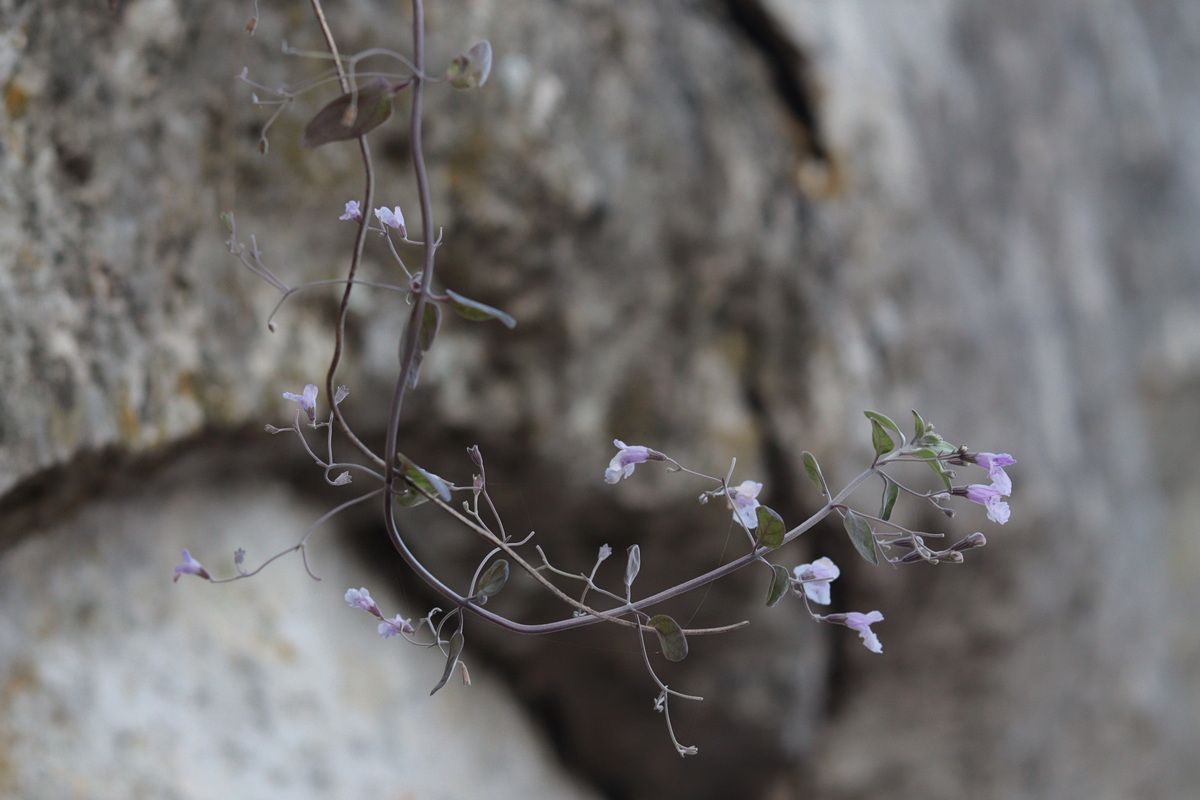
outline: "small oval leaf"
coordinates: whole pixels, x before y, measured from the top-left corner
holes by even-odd
[[[768,507],[760,505],[756,508],[758,539],[760,544],[774,550],[783,544],[786,531],[786,526],[779,514]]]
[[[504,559],[499,559],[491,564],[480,577],[477,588],[474,595],[477,600],[484,601],[498,593],[505,586],[510,574],[509,562]]]
[[[872,411],[866,410],[863,414],[869,419],[878,423],[884,428],[893,432],[903,440],[903,435],[896,423],[885,415]]]
[[[914,410],[911,411],[914,419],[914,441],[920,440],[926,433],[929,427],[922,417]]]
[[[444,481],[439,477],[410,462],[402,460],[400,464],[400,470],[406,483],[415,484],[431,494],[435,494],[445,501],[450,500],[450,491]],[[413,507],[424,502],[429,498],[407,486],[396,495],[396,502],[403,507]]]
[[[669,615],[656,615],[650,619],[648,624],[655,629],[663,656],[669,661],[676,662],[683,660],[687,656],[688,650],[687,641],[682,629]]]
[[[873,532],[868,522],[853,511],[847,511],[844,521],[844,525],[854,547],[863,558],[873,565],[878,565],[878,559]]]
[[[431,696],[441,689],[448,681],[457,665],[465,642],[462,632],[459,630],[454,633],[450,640],[447,660],[443,675],[437,684],[430,692]]]
[[[899,493],[899,487],[897,483],[886,476],[882,476],[885,484],[879,517],[884,520],[889,520]]]
[[[352,139],[364,135],[385,122],[391,116],[393,91],[390,84],[382,78],[377,78],[356,91],[340,95],[320,110],[305,127],[301,137],[301,146],[307,148],[314,148],[330,142]]]
[[[634,544],[627,549],[628,556],[624,580],[625,587],[631,587],[640,569],[641,564],[640,549],[638,545]]]
[[[878,457],[881,456],[895,449],[895,444],[893,440],[889,435],[882,424],[873,418],[871,419],[872,433],[872,445]]]
[[[825,482],[817,461],[814,455],[807,451],[803,451],[802,456],[803,464],[807,475],[811,482],[816,486],[824,497],[827,491]]]
[[[768,592],[766,603],[766,607],[772,607],[779,603],[781,599],[785,596],[790,586],[790,573],[785,567],[778,565],[772,565],[773,577]]]
[[[516,321],[512,316],[491,306],[470,299],[450,290],[445,291],[450,300],[450,304],[453,310],[465,319],[476,321],[483,321],[494,319],[500,322],[510,329],[515,327]]]

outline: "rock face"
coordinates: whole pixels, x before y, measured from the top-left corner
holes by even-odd
[[[261,424],[289,419],[278,393],[323,381],[336,295],[318,288],[293,298],[270,334],[263,323],[277,296],[224,252],[217,213],[233,209],[242,241],[253,235],[268,266],[289,285],[341,275],[354,233],[336,214],[363,189],[353,144],[300,150],[298,132],[334,89],[308,93],[272,125],[265,157],[255,147],[270,108],[254,108],[238,71],[267,88],[314,78],[321,64],[277,51],[281,38],[303,51],[322,48],[307,6],[265,8],[253,39],[241,32],[251,8],[186,0],[0,3],[0,332],[0,588],[4,601],[1,785],[30,798],[39,779],[89,795],[211,797],[471,794],[482,780],[513,796],[585,796],[552,767],[530,721],[553,739],[557,754],[609,797],[959,797],[1178,796],[1200,781],[1183,758],[1196,744],[1194,644],[1175,635],[1196,606],[1193,480],[1181,457],[1196,441],[1197,318],[1200,94],[1194,87],[1200,19],[1187,3],[1070,0],[882,3],[797,0],[429,2],[430,63],[442,63],[482,35],[495,46],[493,78],[479,93],[431,89],[426,133],[443,285],[514,314],[515,331],[447,319],[408,403],[402,450],[460,484],[471,478],[463,446],[480,443],[509,532],[531,531],[563,570],[589,570],[599,545],[642,547],[644,592],[705,570],[739,550],[724,510],[694,503],[702,484],[646,465],[616,488],[600,482],[614,437],[655,447],[702,471],[764,481],[764,499],[794,525],[820,504],[804,480],[800,452],[815,452],[832,484],[850,479],[871,461],[863,407],[901,417],[916,407],[955,443],[1017,455],[1012,522],[1000,530],[965,506],[953,522],[912,513],[910,523],[958,536],[983,529],[991,544],[960,567],[861,568],[838,525],[821,525],[779,558],[789,565],[827,554],[843,566],[833,610],[883,610],[883,656],[867,653],[849,631],[810,623],[796,603],[762,610],[763,576],[749,570],[667,609],[695,626],[751,619],[749,630],[694,641],[690,657],[662,677],[705,703],[674,709],[679,736],[702,753],[683,762],[670,750],[635,641],[612,629],[527,640],[473,623],[467,648],[473,674],[502,674],[423,699],[440,670],[426,654],[385,644],[339,600],[346,587],[404,585],[407,617],[437,602],[390,556],[376,516],[360,510],[340,517],[316,556],[319,585],[293,560],[228,588],[165,580],[184,545],[211,567],[238,545],[263,558],[347,495],[327,493],[290,436],[262,443]],[[346,411],[373,446],[381,440],[405,306],[391,293],[360,291],[351,309]],[[450,521],[421,509],[400,520],[421,558],[462,586],[485,551]],[[420,238],[402,94],[395,120],[372,134],[380,205],[402,205]],[[345,53],[380,46],[407,52],[408,20],[391,2],[328,9]],[[564,613],[517,579],[495,606],[525,620]],[[373,240],[362,277],[396,283],[394,260]],[[117,747],[140,771],[109,774],[99,764]],[[272,748],[246,757],[250,736]]]
[[[454,686],[431,699],[428,688],[440,669],[439,656],[380,646],[372,619],[340,602],[346,587],[358,580],[361,567],[342,558],[346,548],[320,547],[312,554],[323,581],[315,583],[300,569],[278,569],[230,586],[166,580],[163,558],[186,545],[226,557],[239,545],[250,545],[252,559],[289,547],[315,511],[285,484],[263,477],[222,482],[212,476],[232,471],[226,456],[181,458],[149,480],[111,492],[64,525],[45,529],[7,552],[0,571],[0,668],[4,677],[3,765],[0,782],[5,797],[173,798],[478,797],[482,787],[496,797],[596,797],[555,765],[548,745],[487,669],[472,669],[473,689]],[[374,598],[387,609],[397,602],[379,585]]]

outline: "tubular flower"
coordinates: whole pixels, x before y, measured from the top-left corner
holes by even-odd
[[[636,464],[644,462],[653,458],[652,452],[649,448],[642,446],[629,446],[620,440],[614,440],[614,444],[620,451],[612,458],[608,467],[605,472],[605,483],[616,484],[621,478],[628,477],[633,473]]]
[[[738,486],[731,489],[733,511],[735,520],[739,520],[747,529],[754,529],[758,524],[756,511],[760,504],[756,498],[763,488],[763,483],[747,480]]]
[[[831,602],[830,596],[831,582],[840,576],[840,569],[827,557],[823,557],[811,563],[802,564],[793,569],[796,580],[803,581],[803,590],[808,599],[818,604],[827,605]]]

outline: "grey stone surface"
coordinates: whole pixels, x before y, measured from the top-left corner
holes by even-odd
[[[547,741],[529,724],[502,684],[474,659],[468,660],[473,686],[454,681],[433,698],[428,691],[441,671],[441,656],[375,636],[375,619],[341,601],[347,588],[361,585],[362,563],[336,541],[316,542],[309,562],[322,581],[312,581],[292,556],[252,579],[218,587],[188,577],[172,585],[170,566],[184,547],[210,554],[212,572],[231,576],[233,549],[247,547],[249,565],[289,546],[319,511],[287,485],[260,475],[251,481],[221,454],[183,457],[153,478],[113,491],[67,522],[31,537],[5,554],[0,572],[0,795],[16,800],[78,797],[207,800],[243,798],[471,798],[596,797],[556,766]],[[396,592],[377,582],[373,596],[390,617],[398,610]],[[213,483],[210,475],[221,470],[231,479]]]

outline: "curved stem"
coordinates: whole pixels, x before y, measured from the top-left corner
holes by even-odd
[[[355,284],[355,276],[361,261],[369,226],[368,217],[373,201],[375,179],[370,151],[366,138],[362,135],[359,139],[360,151],[364,166],[365,180],[362,218],[356,235],[355,246],[347,276],[347,281],[339,308],[335,332],[335,346],[326,378],[327,396],[332,399],[336,391],[335,380],[345,342],[345,326],[351,294]],[[383,466],[384,462],[364,443],[360,441],[345,419],[339,407],[333,405],[333,416],[342,432],[358,450],[378,465]]]
[[[403,540],[395,526],[392,503],[392,492],[385,494],[385,520],[390,538],[406,562],[433,588],[457,606],[471,611],[486,620],[513,632],[537,635],[569,630],[607,621],[629,626],[644,627],[636,623],[620,618],[701,587],[741,569],[770,552],[773,548],[759,547],[740,557],[721,566],[641,600],[601,611],[588,608],[567,597],[569,604],[579,607],[589,615],[547,623],[529,624],[516,622],[479,606],[470,599],[459,594],[446,585],[419,562]],[[784,544],[794,540],[821,521],[852,492],[875,472],[874,467],[860,474],[812,516],[785,534]],[[469,524],[455,509],[439,501],[441,506]],[[703,631],[684,631],[690,636]],[[524,567],[524,560],[516,557],[518,564]],[[535,567],[531,573],[541,578]]]
[[[635,602],[628,602],[606,611],[595,610],[569,597],[491,531],[478,525],[436,496],[425,495],[513,558],[524,570],[564,601],[587,615],[541,624],[520,623],[493,612],[453,590],[422,564],[405,542],[396,525],[394,499],[403,479],[397,468],[399,424],[405,395],[418,364],[419,333],[432,284],[436,243],[430,236],[434,229],[428,176],[423,153],[422,118],[425,83],[424,70],[425,42],[423,0],[413,0],[413,75],[411,107],[411,151],[422,222],[423,263],[401,349],[400,368],[389,414],[383,463],[384,474],[383,511],[387,533],[398,553],[423,581],[458,607],[459,612],[467,610],[490,622],[517,633],[543,634],[583,627],[605,621],[631,627],[646,628],[639,622],[622,618],[655,604],[703,586],[758,560],[772,548],[754,547],[750,553],[685,582]],[[333,393],[333,378],[342,346],[344,316],[367,227],[364,213],[339,318],[337,347],[327,380],[327,391]],[[852,491],[875,471],[873,467],[854,480],[835,498],[831,498],[822,509],[785,535],[784,543],[795,539],[823,519]],[[359,138],[367,171],[367,206],[369,210],[373,179],[365,138]],[[335,407],[334,416],[357,447],[362,445],[349,431]]]

